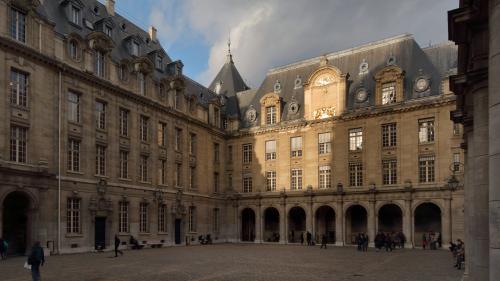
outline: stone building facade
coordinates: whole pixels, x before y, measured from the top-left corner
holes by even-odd
[[[465,199],[467,203],[465,207],[465,239],[466,265],[464,280],[500,280],[500,270],[498,266],[500,262],[500,177],[497,171],[500,164],[499,156],[500,148],[500,135],[498,131],[500,127],[500,83],[497,78],[500,72],[500,1],[490,0],[462,0],[458,9],[452,10],[448,12],[449,30],[449,38],[458,45],[458,73],[449,80],[451,88],[457,96],[457,109],[451,114],[451,119],[455,122],[463,125],[464,129],[463,147],[465,152]]]
[[[421,49],[410,35],[403,35],[270,70],[259,89],[250,90],[236,68],[231,54],[209,88],[204,87],[182,73],[182,61],[172,61],[157,40],[155,27],[146,32],[115,12],[113,0],[102,4],[94,0],[41,1],[33,0],[0,0],[0,87],[3,93],[0,105],[0,234],[11,243],[11,251],[23,254],[32,242],[38,240],[54,253],[81,252],[110,247],[116,233],[126,247],[131,235],[147,246],[197,243],[198,236],[210,234],[214,242],[263,242],[296,243],[302,232],[309,231],[315,236],[326,234],[330,242],[340,245],[351,244],[355,234],[366,231],[372,241],[377,231],[402,231],[407,237],[407,247],[420,246],[423,233],[441,233],[444,244],[463,235],[463,193],[461,185],[448,180],[453,175],[460,180],[462,174],[461,127],[449,121],[449,112],[455,110],[455,97],[448,90],[448,78],[456,69],[456,49],[449,43]]]

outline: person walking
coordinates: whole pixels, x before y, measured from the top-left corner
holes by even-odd
[[[43,266],[45,262],[43,249],[41,246],[39,241],[38,241],[36,242],[35,242],[31,250],[30,256],[29,256],[28,260],[28,264],[31,265],[32,280],[35,281],[40,281],[41,276],[40,275],[40,266]]]
[[[3,255],[1,257],[2,259],[6,259],[7,257],[8,249],[9,245],[7,240],[5,239],[4,238],[2,243],[3,251]]]
[[[120,255],[123,255],[123,252],[122,251],[118,249],[120,245],[121,242],[118,236],[118,235],[115,234],[115,244],[114,242],[115,250],[115,257],[118,257],[118,253],[120,253]]]
[[[363,247],[362,247],[364,252],[367,252],[368,250],[369,238],[367,234],[363,234]]]
[[[312,238],[312,234],[308,231],[307,232],[307,237],[306,235],[307,241],[307,245],[310,246],[312,245],[312,240],[311,242]]]
[[[320,249],[324,247],[324,249],[327,249],[327,237],[324,233],[321,238],[321,245]]]
[[[424,233],[422,238],[422,242],[423,250],[425,250],[427,245],[427,237],[426,233]]]
[[[306,235],[302,232],[300,235],[300,240],[301,238],[300,242],[301,240],[301,245],[305,244],[304,243],[304,235]]]

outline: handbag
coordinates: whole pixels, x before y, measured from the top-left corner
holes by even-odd
[[[28,264],[27,260],[24,264],[24,268],[28,270],[31,270],[31,266],[32,265]]]

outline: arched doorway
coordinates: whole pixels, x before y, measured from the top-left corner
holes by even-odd
[[[402,213],[401,209],[398,205],[394,204],[386,204],[379,209],[378,214],[378,231],[389,233],[395,233],[402,232],[403,228]]]
[[[315,226],[316,226],[316,236],[317,241],[321,241],[321,237],[326,234],[327,239],[327,243],[335,243],[335,212],[333,208],[329,206],[322,206],[316,210],[316,217],[315,215],[316,222]]]
[[[270,207],[271,208],[267,208],[264,212],[264,241],[267,242],[279,242],[280,238],[280,217],[279,212],[276,208]]]
[[[24,193],[15,191],[6,196],[3,203],[3,212],[2,216],[3,220],[2,225],[2,237],[7,240],[9,244],[8,253],[11,255],[24,255],[26,252],[28,243],[30,242],[29,228],[30,218],[30,198]]]
[[[294,207],[292,208],[291,208],[288,215],[289,219],[288,218],[289,224],[289,242],[292,243],[297,243],[301,241],[301,237],[306,230],[306,215],[304,210],[300,207]]]
[[[414,238],[415,246],[422,246],[423,236],[425,233],[428,239],[429,235],[439,235],[442,233],[441,218],[441,210],[436,204],[428,202],[420,204],[414,211]]]
[[[242,229],[241,236],[241,240],[247,242],[253,242],[255,239],[255,213],[251,208],[246,208],[242,211],[241,216]]]
[[[346,214],[345,227],[346,225],[346,244],[356,244],[356,236],[360,233],[367,233],[367,211],[363,206],[359,205],[352,205],[347,209]]]

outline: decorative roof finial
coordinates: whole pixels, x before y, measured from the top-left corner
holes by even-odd
[[[232,55],[231,50],[231,42],[230,33],[229,31],[228,41],[227,43],[228,47],[227,62],[233,63]]]

